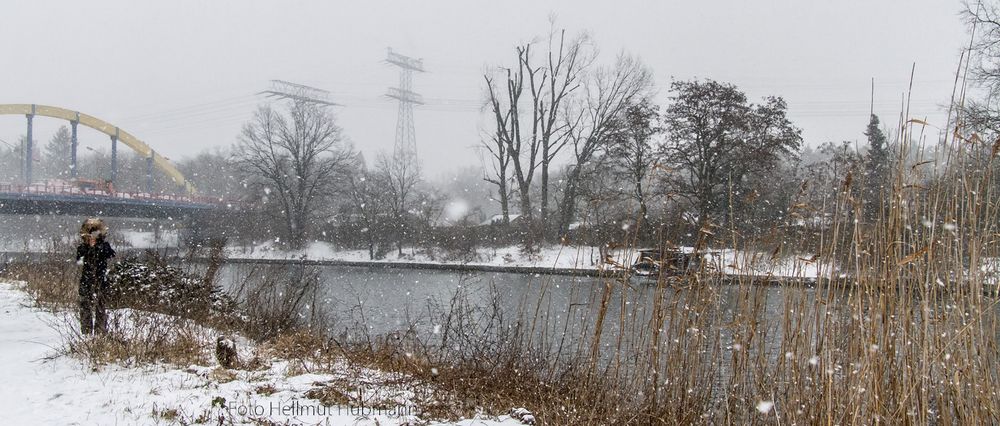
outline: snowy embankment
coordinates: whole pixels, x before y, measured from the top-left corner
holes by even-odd
[[[183,367],[160,364],[143,364],[127,367],[120,363],[91,368],[87,362],[65,354],[65,336],[76,325],[73,313],[53,313],[33,308],[31,299],[13,283],[0,283],[0,374],[5,383],[0,389],[0,407],[6,424],[225,424],[319,424],[342,425],[369,424],[429,424],[417,418],[422,398],[431,397],[430,387],[397,373],[390,373],[338,361],[328,374],[309,373],[309,365],[277,359],[265,361],[252,370],[224,369],[211,362]],[[514,425],[522,422],[506,416],[468,419],[452,424],[471,425]],[[143,325],[128,323],[137,311],[120,310],[114,313],[117,323],[126,333]],[[194,326],[207,351],[215,347],[216,331]],[[246,341],[239,341],[240,358],[254,358],[258,349]],[[146,320],[175,322],[177,318],[145,313]]]
[[[595,271],[608,268],[609,266],[631,264],[635,258],[635,252],[630,250],[615,250],[610,253],[613,259],[613,264],[601,258],[600,250],[596,247],[582,246],[553,246],[543,247],[534,253],[524,253],[520,245],[500,248],[478,248],[475,253],[460,259],[453,258],[442,252],[404,247],[402,256],[397,250],[390,251],[384,258],[372,260],[366,250],[336,250],[329,244],[321,242],[313,242],[304,250],[283,250],[275,248],[271,242],[251,247],[228,247],[226,256],[231,259],[270,260],[309,260],[390,264],[456,265],[517,268],[547,268],[568,270]]]
[[[816,256],[810,255],[774,256],[768,253],[727,249],[725,250],[710,251],[706,256],[707,264],[726,275],[735,276],[746,276],[767,277],[779,279],[811,279],[830,278],[836,275],[842,276],[835,265],[831,262],[820,259]]]
[[[384,264],[447,265],[522,268],[550,268],[559,270],[592,272],[601,270],[620,271],[635,263],[639,253],[633,249],[618,249],[608,251],[608,258],[602,259],[600,249],[592,246],[550,246],[540,248],[537,253],[524,253],[520,246],[497,248],[479,248],[469,261],[450,259],[437,253],[405,248],[402,255],[393,250],[382,259],[370,260],[367,250],[337,250],[327,243],[313,242],[304,250],[281,250],[274,247],[272,243],[265,243],[250,248],[240,247],[229,247],[226,255],[231,259],[256,260],[304,260]],[[775,278],[793,278],[814,279],[831,277],[836,269],[828,262],[817,259],[811,255],[796,255],[776,257],[768,253],[727,249],[721,250],[707,249],[705,254],[706,266],[723,274],[733,276],[751,276]],[[692,247],[680,247],[679,251],[692,252]]]

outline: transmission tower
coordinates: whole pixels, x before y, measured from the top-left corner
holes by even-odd
[[[399,105],[394,149],[397,154],[411,154],[416,157],[416,148],[415,131],[413,115],[413,105],[423,105],[423,97],[412,90],[412,77],[414,72],[425,72],[421,59],[415,59],[394,52],[389,47],[386,61],[390,64],[400,68],[399,87],[390,87],[386,95],[397,100]]]
[[[321,106],[336,106],[340,105],[330,101],[330,92],[325,90],[313,87],[281,80],[271,80],[271,89],[259,92],[269,98],[276,98],[309,103]]]

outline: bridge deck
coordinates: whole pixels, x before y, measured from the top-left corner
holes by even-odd
[[[30,185],[0,184],[0,214],[37,214],[92,215],[156,218],[182,216],[200,212],[208,212],[225,207],[221,200],[205,197],[183,196],[168,194],[154,194],[138,192],[111,192],[95,189],[84,189],[74,185],[39,183]]]

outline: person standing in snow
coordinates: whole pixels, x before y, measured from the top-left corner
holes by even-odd
[[[107,331],[107,322],[105,302],[109,288],[107,273],[108,261],[117,254],[106,240],[107,232],[107,227],[101,219],[95,218],[89,218],[84,221],[80,231],[82,242],[78,245],[76,257],[78,265],[82,265],[79,287],[81,333],[86,334],[103,333]]]

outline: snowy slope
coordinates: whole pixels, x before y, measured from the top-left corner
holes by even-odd
[[[111,365],[92,372],[82,361],[58,353],[63,343],[59,332],[74,322],[72,315],[46,312],[30,307],[31,300],[13,284],[0,282],[0,376],[5,380],[0,389],[0,407],[4,424],[101,424],[170,424],[192,419],[196,423],[217,424],[222,417],[226,424],[257,424],[257,419],[292,424],[362,425],[367,424],[395,425],[407,420],[396,413],[410,414],[414,389],[393,385],[392,374],[364,368],[344,365],[334,374],[299,374],[284,361],[273,362],[269,368],[257,371],[222,370],[213,366],[194,366],[180,368],[164,365],[150,365],[134,368]],[[326,406],[303,395],[310,390],[346,381],[359,389],[358,400],[397,404],[380,413],[367,412],[359,406]],[[497,418],[468,419],[454,424],[469,425],[513,425],[521,423],[504,415]]]

